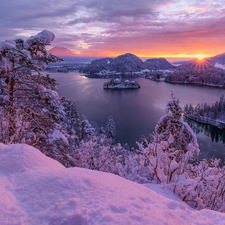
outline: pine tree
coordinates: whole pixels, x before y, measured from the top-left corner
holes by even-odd
[[[153,140],[149,142],[146,139],[147,148],[142,144],[137,143],[142,154],[141,159],[141,163],[145,166],[147,165],[151,172],[157,178],[157,182],[162,183],[166,183],[170,182],[175,175],[184,172],[185,167],[188,163],[195,155],[199,154],[199,148],[196,137],[191,129],[188,124],[183,121],[181,117],[182,113],[181,107],[179,105],[179,100],[174,98],[172,93],[172,98],[168,100],[167,105],[165,110],[166,114],[159,119],[158,124],[155,129],[155,134],[152,134]]]
[[[29,38],[25,41],[18,39],[11,41],[0,42],[0,83],[1,93],[0,97],[1,125],[1,142],[8,143],[23,142],[24,139],[29,139],[30,143],[37,142],[41,142],[47,134],[49,128],[53,128],[52,118],[53,119],[57,118],[57,107],[59,98],[57,92],[56,81],[48,76],[45,77],[41,75],[40,71],[44,69],[47,63],[61,61],[61,59],[46,52],[45,46],[50,44],[53,40],[55,36],[49,31],[45,30],[35,36]],[[32,69],[38,73],[36,74],[30,73]],[[39,138],[36,137],[38,132]]]
[[[213,109],[214,117],[214,119],[218,119],[219,111],[219,103],[217,100],[216,102]]]
[[[157,135],[159,136],[160,140],[168,140],[168,138],[173,138],[173,142],[169,145],[174,148],[174,150],[184,151],[185,154],[188,150],[188,145],[192,143],[192,144],[196,145],[197,141],[195,136],[190,128],[187,123],[184,122],[181,117],[182,115],[182,110],[179,104],[179,100],[174,98],[172,93],[172,96],[170,100],[168,100],[167,105],[165,110],[167,114],[165,116],[161,117],[155,130]]]
[[[114,140],[116,139],[116,126],[114,120],[112,116],[110,116],[107,121],[106,128],[105,130],[107,138],[110,138]]]
[[[222,94],[219,101],[219,107],[218,108],[219,112],[222,112],[223,108],[224,98],[224,94]]]
[[[189,104],[189,112],[191,115],[194,111],[194,109],[192,105],[192,104]]]
[[[83,116],[81,123],[81,140],[88,141],[93,137],[94,137],[95,133],[95,130],[91,125],[89,121],[87,116],[83,115],[82,118]]]
[[[187,115],[189,112],[189,108],[187,103],[184,107],[184,111]]]

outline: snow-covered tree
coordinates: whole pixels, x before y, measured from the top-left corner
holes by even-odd
[[[216,126],[220,126],[221,121],[223,123],[225,122],[225,118],[224,114],[225,110],[224,95],[222,94],[219,100],[220,101],[216,101],[215,104],[211,105],[211,106],[206,103],[199,105],[201,104],[197,104],[194,111],[191,109],[193,108],[189,103],[189,107],[185,106],[184,109],[184,110],[186,114],[184,115],[190,119],[196,120],[196,121],[208,124],[212,124]]]
[[[1,141],[5,143],[11,143],[18,142],[19,138],[21,142],[25,138],[41,142],[41,136],[46,135],[47,133],[47,128],[51,128],[52,126],[50,118],[56,117],[55,111],[57,107],[58,95],[56,92],[56,81],[48,76],[44,77],[39,72],[44,69],[47,63],[61,61],[58,57],[48,54],[45,46],[50,44],[54,38],[54,34],[45,30],[35,36],[29,38],[25,41],[18,39],[11,41],[0,42],[0,80],[1,96],[0,94],[1,114],[2,119],[1,122]],[[26,133],[28,127],[32,129],[33,133]],[[39,131],[39,139],[36,138],[37,130]],[[36,71],[38,74],[32,74],[31,70]]]
[[[221,167],[220,160],[215,158],[208,159],[202,159],[197,157],[199,153],[199,149],[196,137],[189,126],[181,119],[181,111],[178,100],[172,97],[167,103],[166,111],[167,113],[165,116],[161,117],[156,127],[156,131],[153,135],[153,140],[149,142],[146,139],[144,144],[136,143],[139,145],[140,155],[140,162],[144,168],[149,168],[150,173],[153,175],[151,182],[156,182],[161,183],[172,189],[180,198],[192,207],[198,209],[203,209],[205,208],[222,212],[225,212],[225,188],[224,184],[225,180],[225,166]],[[146,179],[146,174],[139,172],[139,175]],[[140,170],[140,165],[136,165],[135,167]]]
[[[112,138],[114,141],[116,138],[116,127],[115,122],[112,116],[110,116],[107,121],[106,128],[105,130],[107,138]]]
[[[162,183],[169,183],[173,178],[176,174],[183,173],[192,158],[199,153],[199,148],[196,137],[191,129],[187,123],[182,120],[182,110],[179,104],[179,100],[175,99],[172,93],[172,97],[167,103],[166,110],[166,115],[162,116],[158,122],[158,124],[155,129],[155,134],[152,135],[153,139],[151,142],[145,141],[145,145],[137,143],[142,154],[141,159],[142,165],[149,167],[151,172],[155,177],[157,182]]]
[[[95,130],[90,123],[87,116],[83,115],[82,117],[83,117],[81,121],[81,140],[88,141],[93,137],[94,137],[95,133]]]

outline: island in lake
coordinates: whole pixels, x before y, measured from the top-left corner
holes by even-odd
[[[103,84],[103,89],[137,89],[141,87],[136,81],[122,80],[118,78],[114,79],[112,79],[109,81]]]

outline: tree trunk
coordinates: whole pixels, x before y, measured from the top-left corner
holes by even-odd
[[[13,103],[13,98],[15,81],[13,77],[11,77],[9,83],[9,134],[10,136],[13,135],[13,134],[15,131],[14,114]]]

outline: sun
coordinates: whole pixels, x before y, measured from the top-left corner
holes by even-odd
[[[198,56],[198,58],[197,56],[198,60],[203,60],[204,58],[204,56]]]
[[[196,54],[196,58],[199,60],[202,60],[208,56],[206,55],[200,54]]]

